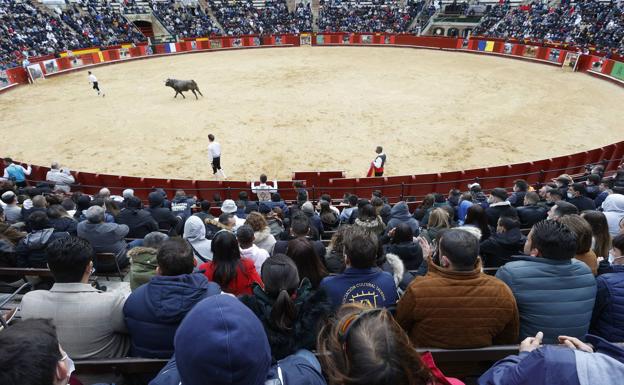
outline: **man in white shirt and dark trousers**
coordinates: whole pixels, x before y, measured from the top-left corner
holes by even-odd
[[[213,173],[216,179],[218,176],[219,171],[223,179],[227,179],[226,178],[225,174],[221,167],[220,163],[221,151],[221,147],[219,143],[215,141],[215,138],[213,134],[209,134],[208,137],[209,142],[208,149],[209,156],[211,157],[212,163]]]
[[[97,91],[99,97],[100,93],[104,98],[105,94],[99,89],[99,87],[98,81],[95,75],[93,75],[91,71],[88,71],[88,75],[89,81],[93,85],[93,89]]]
[[[251,189],[253,193],[257,195],[258,201],[262,202],[262,201],[266,202],[271,201],[271,194],[277,192],[277,180],[273,181],[273,186],[268,185],[267,182],[268,178],[264,173],[260,177],[260,184],[256,186],[254,182],[251,183]]]

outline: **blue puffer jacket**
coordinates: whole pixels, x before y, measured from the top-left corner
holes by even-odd
[[[131,337],[130,356],[149,358],[170,358],[174,351],[174,338],[176,330],[183,319],[196,303],[209,296],[221,293],[220,285],[209,281],[202,273],[174,276],[154,276],[148,283],[137,288],[126,300],[123,310],[127,327]]]
[[[596,295],[596,281],[590,269],[586,264],[575,259],[569,260],[556,260],[526,256],[518,256],[516,261],[509,262],[499,269],[496,276],[507,284],[511,289],[516,299],[520,316],[520,340],[530,336],[534,336],[541,330],[544,334],[544,343],[549,344],[556,343],[559,335],[573,336],[582,339],[588,331]]]
[[[624,342],[624,266],[620,265],[612,265],[613,273],[604,274],[597,277],[597,294],[592,319],[590,332],[612,342]]]

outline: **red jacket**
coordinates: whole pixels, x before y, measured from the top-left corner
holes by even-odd
[[[236,275],[230,282],[227,287],[222,287],[221,289],[226,292],[236,296],[243,295],[252,295],[252,284],[255,282],[264,287],[260,277],[255,268],[254,263],[251,259],[245,258],[241,258],[237,270]],[[215,267],[211,260],[210,262],[202,263],[199,267],[199,270],[205,270],[204,274],[209,280],[214,282],[213,278]]]

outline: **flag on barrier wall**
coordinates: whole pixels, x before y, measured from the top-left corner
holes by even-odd
[[[494,48],[495,41],[487,41],[485,47],[485,51],[488,52],[493,52]]]

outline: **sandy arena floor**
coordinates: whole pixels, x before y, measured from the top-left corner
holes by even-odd
[[[76,170],[140,176],[208,179],[212,175],[206,153],[207,133],[214,133],[223,146],[222,164],[230,179],[255,178],[264,171],[271,177],[289,178],[292,171],[343,169],[349,177],[364,176],[377,144],[383,145],[388,155],[387,176],[471,168],[541,159],[598,147],[624,139],[622,103],[622,88],[583,74],[564,72],[558,68],[514,60],[477,55],[409,49],[336,47],[316,48],[305,47],[204,53],[137,61],[93,69],[107,97],[97,97],[88,82],[86,70],[45,80],[35,86],[21,87],[0,96],[0,154],[46,166],[54,159]],[[198,101],[189,92],[186,99],[173,99],[174,91],[164,86],[165,78],[195,79],[205,96]]]

